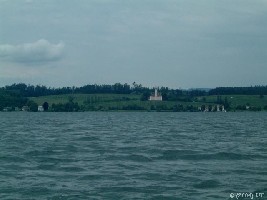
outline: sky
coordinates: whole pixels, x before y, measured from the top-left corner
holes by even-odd
[[[209,88],[223,86],[238,86],[267,85],[267,0],[0,0],[0,87],[14,83],[38,84],[52,87],[79,86],[90,84],[138,83],[148,87],[159,86],[166,86],[172,88]]]

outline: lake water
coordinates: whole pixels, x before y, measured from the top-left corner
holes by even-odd
[[[221,113],[181,113],[113,112],[59,113],[34,113],[14,112],[12,113],[0,113],[0,200],[44,199],[51,200],[66,199],[70,200],[103,199],[197,199],[251,199],[250,192],[254,199],[267,199],[267,112]],[[238,193],[248,193],[241,198]]]

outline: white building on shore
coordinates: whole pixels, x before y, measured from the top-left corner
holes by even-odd
[[[38,106],[38,110],[39,112],[43,112],[44,110],[43,106]]]
[[[154,95],[151,95],[149,98],[150,101],[162,101],[162,96],[158,93],[158,89],[156,87],[155,90]]]

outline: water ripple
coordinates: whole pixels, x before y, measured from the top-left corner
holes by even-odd
[[[107,113],[103,112],[79,113],[20,113],[0,113],[0,199],[45,199],[49,200],[68,199],[222,199],[228,199],[231,192],[267,192],[267,172],[266,168],[267,160],[267,114],[263,112],[259,113],[125,113]]]

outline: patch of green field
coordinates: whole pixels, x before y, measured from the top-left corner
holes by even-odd
[[[70,99],[72,99],[75,104],[76,102],[80,105],[82,105],[86,102],[90,104],[91,103],[95,103],[112,102],[116,101],[117,102],[123,101],[138,100],[140,99],[140,95],[117,94],[65,94],[63,95],[53,95],[47,96],[33,97],[29,98],[38,104],[38,105],[42,105],[44,102],[48,102],[49,105],[62,103],[63,104],[69,102]]]
[[[257,107],[261,107],[262,108],[267,105],[267,97],[261,97],[258,95],[231,95],[233,96],[228,96],[229,101],[233,107],[240,105],[248,105]]]
[[[163,110],[167,110],[171,111],[180,106],[187,110],[188,107],[192,106],[196,108],[200,107],[203,105],[218,105],[217,96],[204,96],[195,98],[193,102],[175,101],[141,101],[140,99],[141,95],[131,94],[66,94],[62,95],[56,95],[36,97],[29,98],[38,104],[38,105],[42,105],[44,102],[48,102],[49,106],[52,106],[52,104],[65,104],[71,101],[74,103],[78,103],[82,110]],[[267,97],[256,95],[222,95],[220,100],[225,101],[226,97],[230,105],[230,110],[235,110],[237,106],[243,106],[248,105],[251,107],[255,107],[263,109],[267,104]]]
[[[204,104],[200,102],[193,102],[171,101],[141,101],[140,99],[141,95],[131,94],[73,94],[69,95],[65,94],[63,95],[53,95],[49,96],[31,97],[30,99],[37,103],[39,105],[43,105],[44,102],[48,102],[49,106],[52,106],[52,104],[65,104],[71,101],[74,103],[78,103],[82,110],[172,110],[175,106],[177,107],[182,105],[183,109],[189,106],[192,106],[196,108]],[[212,103],[206,103],[207,106]]]
[[[222,102],[223,101],[224,101],[226,97],[228,102],[229,102],[231,107],[236,107],[240,105],[247,105],[256,107],[260,107],[262,108],[267,105],[267,98],[266,96],[254,95],[221,95]],[[217,100],[217,96],[213,95],[215,96],[210,96],[198,97],[199,102],[200,101],[203,101],[203,98],[206,99],[206,102],[216,102]]]

